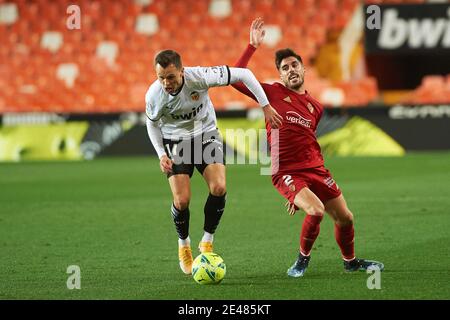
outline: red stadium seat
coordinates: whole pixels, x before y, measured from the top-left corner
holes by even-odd
[[[425,76],[422,80],[421,86],[424,88],[430,89],[439,90],[443,88],[445,84],[445,79],[443,76],[437,75],[427,75],[429,76]]]
[[[232,14],[224,18],[214,18],[208,13],[210,1],[187,0],[183,1],[154,0],[147,6],[133,1],[81,0],[75,2],[82,8],[82,30],[68,30],[65,25],[67,17],[66,10],[71,3],[67,0],[7,0],[17,4],[20,19],[10,27],[0,26],[0,37],[4,40],[0,49],[0,75],[7,77],[10,87],[7,94],[0,91],[0,107],[12,102],[11,108],[26,111],[34,110],[97,111],[110,111],[143,110],[142,98],[146,88],[155,78],[152,63],[153,55],[161,49],[171,48],[181,53],[185,65],[209,65],[226,64],[233,65],[248,42],[248,32],[251,21],[260,14],[268,25],[278,25],[282,31],[282,39],[273,49],[263,45],[254,56],[249,66],[260,80],[277,79],[278,73],[274,66],[274,53],[277,48],[290,47],[301,54],[308,69],[308,81],[312,78],[311,85],[318,93],[329,83],[315,74],[310,64],[330,28],[336,25],[342,28],[347,22],[357,4],[355,0],[232,0]],[[222,88],[211,93],[218,108],[227,106],[230,101],[241,101],[244,105],[255,106],[255,102],[232,90]],[[151,36],[139,34],[135,31],[137,17],[143,13],[152,13],[158,16],[159,31]],[[76,63],[80,69],[73,88],[65,88],[63,83],[56,78],[56,68],[61,63]],[[106,40],[117,42],[119,51],[114,65],[109,65],[95,56],[98,44]],[[60,31],[63,36],[63,44],[57,52],[52,53],[40,47],[42,34],[47,31]],[[364,97],[375,97],[379,91],[371,80],[364,79],[358,85]],[[11,99],[11,91],[18,92],[29,83],[36,84],[38,93],[29,94],[17,100]],[[344,9],[344,13],[339,13],[338,7]]]

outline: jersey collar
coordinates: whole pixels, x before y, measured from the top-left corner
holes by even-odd
[[[276,82],[276,84],[282,88],[287,92],[298,96],[301,97],[305,97],[309,96],[309,94],[307,90],[305,90],[305,92],[301,94],[294,91],[286,87],[286,86],[279,82]]]

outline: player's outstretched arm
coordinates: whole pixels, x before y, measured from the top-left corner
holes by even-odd
[[[277,129],[282,125],[282,118],[272,106],[270,105],[266,95],[261,85],[257,80],[254,75],[249,69],[239,68],[230,68],[230,84],[236,83],[241,81],[253,95],[263,109],[265,115],[266,121],[270,122],[271,128]]]
[[[234,66],[237,67],[246,68],[252,56],[257,48],[262,44],[265,34],[264,25],[264,21],[260,18],[256,18],[252,23],[250,29],[250,35],[249,44],[244,52],[238,60]]]
[[[250,29],[250,37],[249,44],[243,54],[234,66],[243,68],[247,67],[249,61],[256,49],[262,44],[265,34],[264,25],[264,21],[260,18],[256,18],[252,23]],[[270,106],[268,106],[263,109],[266,119],[272,119],[272,122],[277,122],[272,125],[271,121],[268,120],[272,128],[276,128],[281,125],[281,116],[279,116],[275,109]],[[251,92],[242,82],[238,82],[231,85],[242,93],[256,100],[255,96]],[[261,84],[264,90],[265,84]]]
[[[257,48],[262,44],[265,34],[264,25],[264,20],[260,17],[252,21],[252,23],[250,29],[250,40],[249,42],[252,47]]]
[[[252,23],[250,29],[250,39],[249,44],[244,52],[238,60],[235,65],[235,67],[246,68],[248,64],[250,59],[254,53],[256,49],[260,46],[264,38],[265,32],[263,28],[264,24],[263,20],[260,18],[256,18]],[[239,91],[244,94],[255,100],[256,100],[252,94],[243,83],[239,82],[232,85],[232,86]]]

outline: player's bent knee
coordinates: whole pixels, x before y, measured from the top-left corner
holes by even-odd
[[[226,192],[226,187],[225,183],[218,183],[216,184],[212,184],[210,187],[210,193],[215,196],[223,196]]]
[[[188,208],[189,206],[190,199],[187,197],[176,197],[173,202],[174,202],[174,205],[178,210],[182,211]]]
[[[314,204],[316,205],[311,205],[306,208],[305,207],[305,211],[308,215],[323,216],[324,216],[325,210],[323,204]]]
[[[353,214],[349,211],[348,210],[347,214],[342,217],[341,216],[338,220],[339,225],[343,225],[344,226],[353,224]]]

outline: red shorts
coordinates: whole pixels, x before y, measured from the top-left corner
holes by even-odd
[[[294,203],[294,199],[296,195],[302,188],[307,187],[324,203],[329,200],[338,197],[342,193],[332,177],[328,169],[322,166],[323,167],[312,168],[294,172],[290,175],[284,174],[277,174],[272,177],[272,182],[275,187],[282,196],[287,199],[290,203]]]

